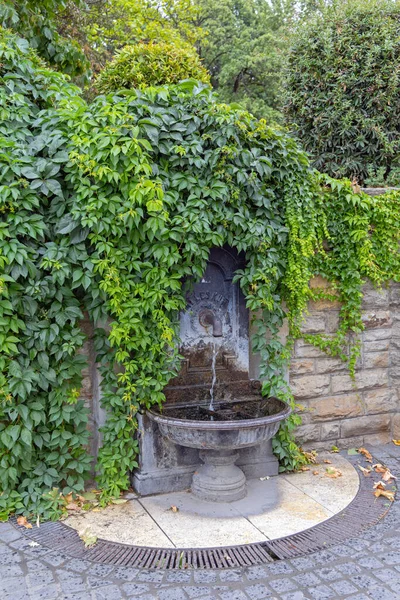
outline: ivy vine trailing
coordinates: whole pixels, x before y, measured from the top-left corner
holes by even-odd
[[[254,318],[253,348],[261,357],[262,394],[275,395],[295,405],[284,375],[290,358],[293,339],[301,334],[301,322],[308,300],[325,295],[343,302],[341,325],[336,337],[308,336],[306,340],[348,360],[347,333],[358,334],[361,329],[361,285],[368,276],[377,286],[390,279],[399,279],[399,251],[400,200],[395,193],[374,200],[352,189],[350,182],[333,180],[312,170],[306,156],[291,137],[246,113],[218,103],[208,86],[190,80],[171,86],[111,94],[87,104],[63,77],[48,70],[22,40],[4,31],[0,35],[1,152],[0,199],[0,259],[2,269],[0,307],[1,374],[0,397],[0,510],[3,517],[13,512],[54,519],[64,511],[66,493],[81,491],[90,470],[86,410],[79,396],[84,358],[80,352],[85,338],[78,324],[86,311],[96,326],[96,348],[102,376],[102,401],[107,414],[97,468],[103,504],[129,486],[128,473],[136,464],[138,447],[135,435],[138,412],[164,401],[163,389],[179,368],[178,314],[185,307],[186,283],[203,276],[210,248],[226,244],[246,253],[246,268],[236,274]],[[283,425],[273,443],[283,469],[294,469],[306,461],[292,435],[300,420],[296,413]],[[309,288],[309,280],[316,273],[332,282],[333,293]],[[291,331],[285,344],[278,335],[286,318]]]

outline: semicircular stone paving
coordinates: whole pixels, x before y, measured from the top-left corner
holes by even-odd
[[[42,544],[74,557],[82,557],[97,563],[158,569],[187,569],[228,568],[266,563],[280,559],[299,556],[344,541],[374,524],[386,514],[390,504],[382,498],[376,499],[373,494],[373,485],[380,477],[374,473],[369,477],[363,476],[357,466],[366,462],[359,455],[346,457],[329,454],[330,464],[324,463],[321,455],[319,465],[311,465],[310,471],[282,476],[268,480],[250,482],[248,500],[220,506],[208,502],[208,512],[186,492],[134,500],[142,507],[135,519],[135,527],[141,536],[136,536],[134,545],[120,542],[131,538],[124,517],[129,511],[129,503],[67,519],[78,530],[87,528],[92,533],[103,532],[94,546],[86,549],[75,529],[63,522],[42,524],[40,528],[22,529],[25,535]],[[330,478],[326,469],[340,469],[342,476]],[[98,531],[93,529],[97,520]],[[105,540],[103,531],[110,538]]]

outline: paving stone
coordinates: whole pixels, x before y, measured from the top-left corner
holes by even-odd
[[[392,581],[396,581],[400,580],[400,572],[397,571],[393,569],[385,568],[387,569],[381,569],[374,571],[374,576],[381,580],[383,583]],[[394,568],[397,569],[397,567]]]
[[[298,591],[294,592],[292,592],[288,594],[285,594],[281,596],[282,600],[303,600],[306,598],[303,593],[304,592]]]
[[[250,581],[258,579],[262,579],[267,577],[268,575],[268,571],[266,567],[260,566],[254,566],[250,567],[245,567],[244,571],[247,577]]]
[[[108,577],[110,573],[115,569],[112,565],[94,564],[89,567],[87,571],[87,575],[92,575],[98,577]]]
[[[137,577],[139,581],[156,583],[160,583],[162,580],[164,576],[163,572],[142,571],[139,571]]]
[[[160,590],[158,593],[159,600],[187,600],[187,595],[183,589],[176,587],[172,587],[164,590]]]
[[[246,587],[245,591],[251,600],[260,600],[267,599],[271,598],[272,592],[263,584],[255,584],[250,586]]]
[[[311,573],[307,573],[300,575],[294,576],[293,579],[298,583],[300,587],[305,587],[314,586],[320,583],[319,579],[315,574],[310,572]]]
[[[331,582],[336,580],[342,578],[342,573],[338,572],[338,571],[339,570],[326,567],[320,569],[317,569],[314,573],[323,581]]]
[[[197,583],[213,583],[217,581],[217,574],[213,571],[209,571],[203,570],[205,571],[195,571],[194,574],[194,582]]]
[[[191,581],[192,575],[190,571],[182,572],[184,571],[173,571],[166,574],[165,581],[173,583],[186,583]]]
[[[322,586],[318,586],[309,588],[308,593],[313,599],[318,600],[328,600],[335,597],[335,592],[330,588],[324,585],[320,585]]]
[[[92,589],[98,589],[96,588],[112,585],[114,582],[111,580],[107,580],[102,578],[98,578],[93,576],[89,576],[87,579],[87,583],[91,590]]]
[[[269,586],[275,591],[279,593],[290,591],[294,589],[296,589],[297,585],[292,579],[286,578],[281,578],[283,579],[278,579],[269,581]]]
[[[56,567],[61,565],[67,560],[66,557],[60,554],[53,552],[48,554],[43,557],[43,562],[51,565]]]
[[[150,591],[149,585],[144,584],[130,583],[126,583],[122,585],[122,586],[123,591],[129,596],[134,597],[132,596],[137,596],[139,597],[145,593]]]
[[[183,586],[182,588],[187,594],[191,599],[194,598],[198,598],[206,595],[210,590],[210,588],[206,586]]]
[[[124,598],[121,591],[117,585],[111,585],[104,587],[100,588],[94,591],[94,596],[96,600],[120,600]]]
[[[358,575],[351,577],[352,582],[362,588],[366,588],[369,589],[377,585],[377,580],[371,576],[365,573],[361,574],[363,575]]]
[[[118,579],[121,579],[127,581],[131,581],[135,579],[138,575],[139,573],[139,569],[137,569],[130,567],[116,567],[113,573],[113,576]]]
[[[233,570],[221,571],[220,576],[220,580],[223,581],[242,581],[243,579],[243,573],[242,571],[238,569],[239,570]]]
[[[383,563],[374,557],[372,556],[367,556],[359,559],[358,558],[358,563],[362,566],[374,570],[383,568]]]
[[[10,578],[19,577],[23,576],[23,571],[20,565],[6,564],[8,565],[1,565],[0,568],[0,580],[4,580]]]
[[[342,581],[333,582],[330,584],[333,590],[339,595],[340,595],[344,596],[348,594],[357,593],[359,590],[351,583],[345,580],[340,580]]]
[[[390,564],[388,565],[393,565],[400,564],[400,552],[394,551],[393,552],[389,552],[383,556],[380,557],[383,563]]]
[[[54,584],[43,587],[42,589],[38,590],[31,591],[30,593],[32,600],[51,600],[55,599],[56,600],[61,597],[59,588],[57,584]]]
[[[239,590],[230,590],[230,591],[220,594],[220,596],[221,600],[248,600],[248,597],[243,591]]]
[[[399,591],[395,592],[382,588],[382,586],[378,586],[380,587],[371,587],[368,591],[368,592],[373,600],[399,600],[400,595]]]
[[[30,587],[34,588],[41,586],[48,585],[55,582],[54,574],[50,571],[45,571],[43,569],[36,571],[32,571],[28,574]]]

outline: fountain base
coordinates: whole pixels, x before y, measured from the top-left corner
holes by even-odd
[[[246,496],[246,479],[243,471],[234,464],[238,458],[238,453],[231,450],[201,450],[199,455],[204,464],[194,473],[192,483],[191,490],[194,495],[201,499],[216,502],[231,502],[239,500]]]

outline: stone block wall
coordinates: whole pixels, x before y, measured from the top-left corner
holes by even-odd
[[[305,448],[328,449],[334,445],[342,448],[357,447],[366,443],[372,444],[385,443],[393,438],[400,439],[400,284],[392,283],[383,290],[376,290],[369,284],[364,286],[363,311],[364,331],[361,336],[362,340],[361,355],[357,363],[355,382],[349,375],[347,366],[339,359],[329,357],[317,348],[300,340],[296,341],[289,376],[291,387],[297,402],[303,407],[300,411],[303,421],[297,432],[297,438]],[[304,333],[318,333],[333,334],[338,327],[340,304],[327,301],[310,302],[303,329]],[[314,287],[326,287],[327,283],[321,278],[316,278],[310,283]]]

